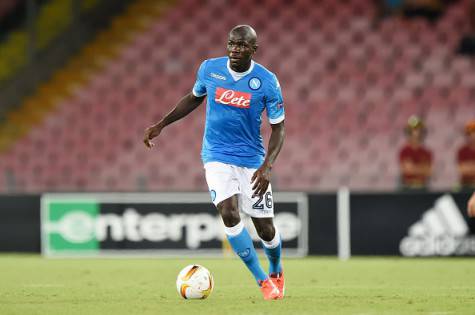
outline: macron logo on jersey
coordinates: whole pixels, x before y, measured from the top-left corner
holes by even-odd
[[[215,102],[220,104],[232,106],[240,108],[250,108],[250,103],[252,94],[248,93],[231,90],[226,89],[218,87],[215,94]]]
[[[211,73],[210,76],[217,79],[222,80],[226,80],[226,77],[223,76],[215,73]]]

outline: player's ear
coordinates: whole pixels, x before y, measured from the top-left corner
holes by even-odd
[[[256,44],[254,44],[253,47],[253,52],[256,53],[258,49],[258,45]]]

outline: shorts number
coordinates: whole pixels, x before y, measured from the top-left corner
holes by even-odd
[[[271,192],[267,192],[265,195],[265,203],[266,207],[270,209],[273,205],[272,193]],[[264,197],[260,196],[259,197],[259,198],[252,207],[254,209],[262,210],[264,209],[264,205],[262,202],[264,198]]]

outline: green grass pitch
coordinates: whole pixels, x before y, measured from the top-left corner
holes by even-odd
[[[86,314],[241,314],[335,314],[375,315],[384,314],[421,314],[442,315],[475,314],[475,259],[412,259],[390,258],[354,258],[346,262],[340,262],[333,258],[286,259],[284,263],[287,282],[286,298],[281,301],[264,301],[249,273],[237,259],[72,259],[44,259],[39,256],[21,255],[0,255],[0,314],[45,314],[49,315]],[[185,300],[179,297],[175,287],[175,278],[180,269],[189,263],[199,263],[210,269],[215,279],[215,290],[207,300]]]

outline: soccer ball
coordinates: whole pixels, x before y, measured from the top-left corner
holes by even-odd
[[[212,276],[208,269],[200,265],[195,264],[193,265],[189,265],[182,269],[178,275],[176,282],[177,289],[180,296],[186,299],[204,299],[208,297],[211,293],[213,289],[214,285],[214,281]]]

